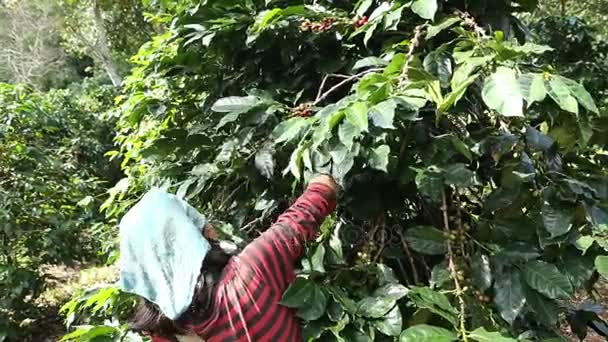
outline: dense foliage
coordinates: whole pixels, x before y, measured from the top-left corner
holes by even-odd
[[[224,222],[222,232],[239,246],[258,235],[290,202],[314,172],[331,172],[344,188],[337,213],[324,224],[321,235],[302,263],[302,274],[284,296],[283,303],[298,310],[309,339],[348,341],[559,340],[556,325],[566,317],[578,335],[584,337],[587,322],[596,318],[592,306],[572,307],[566,303],[578,290],[590,289],[600,273],[608,273],[608,188],[606,168],[604,103],[598,107],[584,86],[600,97],[606,89],[601,77],[586,64],[573,65],[567,51],[585,53],[558,36],[574,29],[573,40],[585,33],[575,22],[543,21],[533,26],[535,35],[512,14],[534,10],[536,1],[371,1],[240,1],[220,0],[147,3],[160,11],[151,21],[171,25],[154,37],[131,60],[136,66],[126,81],[116,109],[119,150],[110,155],[121,162],[126,176],[112,189],[104,207],[110,217],[119,217],[152,185],[164,186],[184,197],[215,220]],[[112,288],[82,294],[64,308],[70,319],[91,307],[97,317],[123,317],[130,301]],[[103,336],[123,337],[124,327],[115,321],[112,326],[87,326],[65,338],[86,341]],[[603,68],[598,41],[590,43],[597,49],[585,58],[596,68]]]
[[[99,117],[111,103],[113,89],[105,89],[93,81],[76,88],[40,93],[18,85],[0,84],[0,305],[0,340],[16,333],[16,324],[27,318],[36,318],[42,314],[34,310],[33,303],[44,288],[43,266],[82,260],[96,256],[101,247],[94,236],[100,232],[96,229],[109,230],[102,225],[91,226],[100,219],[98,212],[104,190],[116,178],[117,172],[106,160],[104,154],[111,146],[111,124]]]

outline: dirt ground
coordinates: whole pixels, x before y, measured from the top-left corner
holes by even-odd
[[[596,285],[596,289],[598,293],[599,303],[602,304],[604,308],[608,308],[608,281],[604,280],[600,280]],[[584,341],[587,342],[604,342],[608,341],[607,339],[599,335],[594,331],[592,329],[588,329],[588,334]],[[579,341],[575,334],[572,333],[569,326],[567,322],[563,322],[560,328],[564,335],[566,335],[569,339],[569,341]],[[577,304],[585,302],[589,297],[585,294],[582,293],[576,296],[572,304]],[[598,315],[603,319],[608,322],[608,310],[605,310],[602,314]]]
[[[41,313],[37,319],[32,319],[22,323],[23,328],[29,330],[31,342],[55,342],[60,340],[67,332],[63,317],[58,312],[62,305],[66,303],[76,291],[84,288],[88,288],[100,284],[110,284],[114,282],[118,279],[118,273],[115,267],[82,265],[78,265],[74,267],[60,266],[48,266],[44,271],[49,277],[49,284],[48,288],[40,297],[36,302],[38,307],[43,308]]]

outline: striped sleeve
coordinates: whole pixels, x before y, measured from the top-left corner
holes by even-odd
[[[302,256],[305,243],[315,238],[321,223],[334,209],[336,204],[336,192],[326,184],[312,183],[297,201],[279,217],[276,223],[246,247],[238,257],[242,262],[252,268],[254,272],[264,278],[268,284],[278,291],[283,292],[295,277],[295,265],[298,259]]]

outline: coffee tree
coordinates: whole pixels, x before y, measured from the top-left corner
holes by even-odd
[[[97,254],[99,245],[93,236],[106,226],[93,224],[101,219],[98,209],[102,202],[97,198],[103,194],[104,185],[113,181],[112,175],[119,173],[105,159],[104,154],[111,146],[111,125],[98,117],[108,106],[108,99],[112,97],[111,89],[100,87],[96,82],[85,82],[82,86],[70,89],[52,91],[46,94],[21,86],[0,83],[0,341],[8,337],[20,341],[25,329],[18,324],[45,315],[35,306],[35,301],[45,288],[43,266],[94,258]]]
[[[170,23],[170,29],[148,42],[132,60],[136,65],[117,104],[120,149],[111,155],[121,160],[126,177],[111,191],[105,207],[110,216],[120,217],[151,185],[163,186],[184,197],[217,222],[224,235],[240,246],[268,226],[316,172],[331,173],[343,187],[337,212],[323,224],[320,235],[302,262],[302,273],[283,296],[283,304],[293,308],[304,321],[306,339],[348,341],[491,341],[560,340],[557,324],[567,318],[581,338],[595,315],[591,307],[573,307],[567,303],[577,291],[591,289],[599,274],[608,274],[608,190],[605,147],[600,136],[606,127],[601,113],[582,83],[557,73],[546,57],[557,52],[551,47],[528,41],[529,29],[511,13],[533,11],[536,1],[438,0],[390,1],[183,1],[164,9],[153,20]]]

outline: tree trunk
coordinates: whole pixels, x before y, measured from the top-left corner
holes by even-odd
[[[112,84],[116,87],[119,87],[122,83],[122,78],[112,57],[106,30],[99,1],[94,1],[94,19],[96,28],[98,35],[95,45],[103,66],[111,80]]]
[[[567,0],[561,0],[560,2],[561,12],[561,16],[566,16],[566,4]]]

